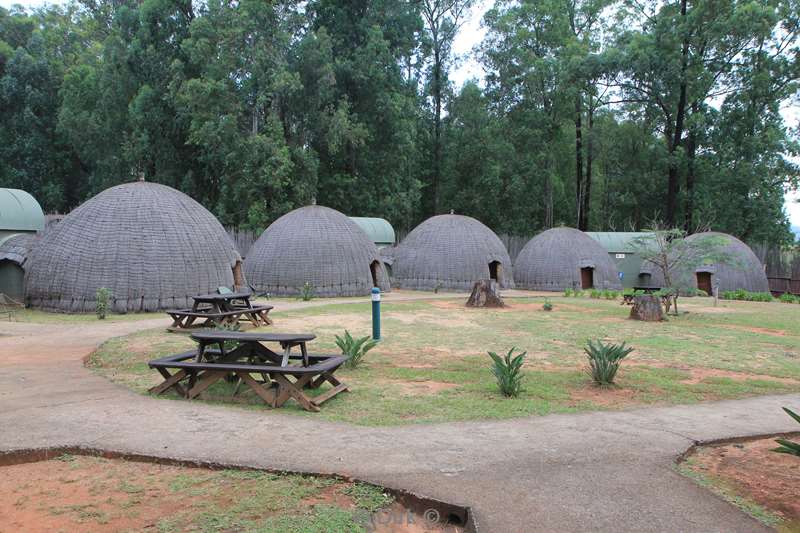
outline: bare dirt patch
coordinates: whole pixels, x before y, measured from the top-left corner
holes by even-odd
[[[785,521],[781,526],[788,527],[787,531],[800,531],[800,498],[798,498],[798,482],[800,478],[800,459],[794,456],[772,452],[777,445],[772,437],[746,441],[705,446],[695,449],[686,464],[692,470],[711,480],[715,484],[720,483],[726,485],[738,495],[756,503],[781,517]],[[796,441],[800,436],[799,432],[788,438]]]
[[[687,368],[678,368],[690,373],[691,377],[685,380],[681,380],[681,383],[690,384],[697,384],[702,382],[709,378],[727,378],[739,381],[750,380],[767,380],[792,385],[800,384],[800,381],[789,378],[783,378],[760,374],[754,374],[709,368],[689,367]]]
[[[606,408],[622,408],[639,404],[636,397],[636,391],[629,389],[617,387],[599,387],[588,383],[585,387],[571,391],[570,396],[570,401],[573,406],[582,403],[588,402],[596,406]]]
[[[740,331],[744,331],[752,333],[763,334],[772,336],[783,337],[789,335],[786,331],[777,329],[764,328],[758,327],[751,327],[735,325],[724,325],[721,327],[728,329],[732,329]]]
[[[256,524],[284,513],[302,522],[316,506],[334,507],[350,512],[360,520],[368,520],[371,531],[390,533],[402,531],[421,532],[456,532],[464,529],[442,523],[434,525],[397,501],[371,515],[359,507],[357,497],[349,490],[354,484],[344,480],[330,479],[324,480],[241,471],[223,471],[83,456],[63,456],[58,459],[0,467],[0,531],[50,532],[59,531],[83,531],[100,532],[172,529],[183,531],[207,530],[219,520],[206,515],[209,510],[221,515],[231,526],[224,529],[230,531],[246,529],[245,523]],[[239,505],[244,498],[265,497],[264,504],[245,510]],[[297,497],[297,493],[310,495]]]
[[[378,380],[381,382],[393,385],[399,387],[402,393],[409,396],[428,395],[433,395],[443,391],[455,388],[459,386],[458,384],[428,380],[411,381],[395,380]]]

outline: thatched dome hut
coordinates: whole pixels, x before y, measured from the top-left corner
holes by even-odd
[[[495,233],[476,219],[461,215],[447,214],[431,217],[413,229],[399,246],[384,253],[390,257],[393,283],[398,287],[425,290],[441,289],[450,290],[470,290],[476,280],[494,278],[502,288],[510,288],[515,285],[510,257],[504,245]]]
[[[356,296],[369,294],[374,285],[385,291],[389,290],[389,282],[377,247],[357,224],[343,214],[333,209],[316,205],[294,209],[271,224],[249,250],[245,262],[245,273],[249,283],[257,290],[276,295],[298,295],[307,282],[312,288],[314,296]]]
[[[24,278],[25,264],[37,237],[35,233],[19,233],[0,237],[0,303],[4,301],[3,295],[17,302],[22,302],[24,298]]]
[[[111,291],[110,309],[119,313],[157,310],[192,305],[192,295],[211,292],[221,286],[234,286],[234,272],[240,270],[241,259],[226,231],[211,213],[187,195],[164,185],[146,182],[133,182],[109,188],[84,203],[46,232],[32,251],[26,271],[26,304],[47,310],[73,312],[87,312],[95,309],[97,289],[104,287]]]
[[[712,237],[724,239],[728,241],[721,250],[728,260],[721,264],[703,264],[695,268],[693,272],[680,271],[672,275],[685,285],[694,286],[712,295],[713,286],[718,285],[720,292],[741,289],[753,292],[769,292],[769,284],[762,264],[751,248],[738,239],[730,235],[718,232],[703,232],[691,235],[686,238],[687,242],[697,242],[701,239]]]
[[[566,289],[603,289],[622,290],[616,266],[606,251],[598,242],[579,230],[566,227],[548,229],[532,238],[519,253],[514,266],[515,280],[519,288],[543,291],[562,291]]]

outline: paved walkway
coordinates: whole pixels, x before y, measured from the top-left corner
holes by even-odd
[[[471,507],[482,532],[563,531],[762,531],[760,524],[673,471],[674,459],[696,441],[797,430],[779,408],[784,405],[800,406],[800,395],[768,397],[685,406],[527,418],[496,422],[476,422],[382,428],[367,428],[320,421],[311,416],[288,416],[280,413],[142,397],[100,378],[83,367],[80,360],[105,338],[166,324],[162,319],[108,323],[41,325],[14,323],[0,325],[0,450],[63,446],[81,446],[172,458],[308,472],[339,473]]]

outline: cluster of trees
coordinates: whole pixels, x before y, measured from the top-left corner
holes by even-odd
[[[108,186],[143,177],[182,189],[212,210],[225,224],[259,229],[292,208],[315,201],[353,215],[382,216],[400,228],[409,228],[430,215],[452,211],[477,217],[497,231],[522,236],[560,223],[590,230],[638,230],[656,219],[690,230],[701,223],[752,241],[784,243],[792,239],[782,207],[784,190],[798,186],[797,135],[782,121],[781,108],[797,97],[800,74],[800,0],[497,0],[483,19],[488,32],[473,53],[487,77],[456,87],[448,78],[454,64],[453,41],[474,0],[83,0],[31,11],[0,8],[0,184],[30,190],[48,211],[66,211]]]

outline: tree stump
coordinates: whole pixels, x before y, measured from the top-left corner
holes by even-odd
[[[497,281],[492,279],[485,279],[475,282],[472,292],[466,303],[466,307],[488,307],[492,308],[501,307],[506,307],[499,291],[499,285]]]
[[[663,321],[663,311],[659,297],[650,293],[645,295],[635,295],[633,305],[629,318],[644,321]]]

